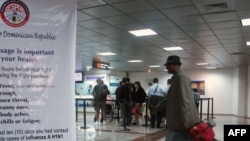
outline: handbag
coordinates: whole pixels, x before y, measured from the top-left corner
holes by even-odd
[[[190,135],[193,141],[214,141],[215,135],[214,131],[213,130],[212,126],[211,126],[207,123],[203,121],[199,122],[195,124],[188,129]]]
[[[156,91],[158,87],[158,85],[157,85],[154,91],[154,94],[156,95],[151,95],[149,101],[149,109],[151,110],[158,104],[161,99],[162,101],[162,96],[159,96],[155,94]]]

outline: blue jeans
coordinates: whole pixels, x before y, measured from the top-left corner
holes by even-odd
[[[186,137],[185,133],[181,131],[167,130],[165,141],[193,141],[190,139],[186,138]]]

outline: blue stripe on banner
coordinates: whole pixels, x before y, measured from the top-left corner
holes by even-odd
[[[104,76],[87,76],[86,79],[89,80],[104,79]]]

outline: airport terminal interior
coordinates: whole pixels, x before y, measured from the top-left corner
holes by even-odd
[[[207,111],[202,112],[201,120],[213,119],[217,124],[214,128],[215,134],[215,138],[220,141],[224,141],[224,125],[231,124],[250,124],[248,105],[249,97],[248,79],[250,70],[249,66],[250,62],[250,52],[249,48],[250,34],[250,27],[247,20],[250,18],[250,0],[77,0],[77,24],[76,47],[76,71],[83,71],[85,75],[98,72],[103,73],[103,68],[93,68],[93,58],[96,58],[112,72],[122,72],[124,76],[132,77],[133,83],[135,79],[142,82],[152,76],[144,74],[154,72],[154,74],[165,72],[167,74],[163,65],[169,55],[177,55],[181,57],[182,63],[181,68],[185,71],[193,71],[190,76],[198,80],[203,79],[206,83],[206,96],[215,97],[215,114],[211,115],[211,110],[207,118]],[[111,118],[104,124],[100,123],[94,124],[94,116],[93,107],[87,107],[87,113],[81,108],[76,111],[77,141],[165,141],[165,137],[167,129],[167,120],[163,120],[161,128],[151,128],[145,123],[145,119],[142,115],[139,120],[139,125],[121,126],[122,123],[115,118]],[[152,35],[134,35],[130,33],[143,29],[152,32]],[[230,84],[222,88],[211,85],[219,83],[222,76],[224,84]],[[213,79],[218,81],[210,81],[211,76],[209,72],[219,72],[214,74],[218,77]],[[244,93],[237,100],[235,94]],[[121,73],[110,74],[116,76]],[[247,85],[241,85],[244,81]],[[146,82],[143,86],[146,88]],[[233,88],[237,88],[234,92]],[[160,77],[164,75],[157,75]],[[226,99],[228,103],[225,104]]]
[[[163,121],[161,128],[157,129],[158,128],[150,128],[149,124],[150,124],[148,121],[148,126],[145,126],[145,121],[143,117],[140,118],[140,124],[138,125],[133,125],[124,127],[122,124],[115,119],[108,118],[107,123],[105,124],[100,124],[102,123],[96,124],[94,122],[94,113],[89,111],[86,115],[86,124],[84,124],[84,118],[83,120],[84,115],[82,111],[78,111],[78,118],[76,122],[77,128],[77,141],[165,141],[166,131],[165,123],[167,123],[168,122]],[[228,124],[228,125],[232,124],[241,125],[241,124],[245,125],[250,124],[250,120],[249,118],[245,118],[229,115],[214,115],[213,119],[216,123],[216,126],[213,128],[215,133],[215,138],[219,141],[223,141],[224,137],[223,126]],[[206,114],[205,116],[204,114],[202,119],[206,121]]]

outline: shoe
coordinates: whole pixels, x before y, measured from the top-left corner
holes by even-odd
[[[132,122],[132,125],[139,125],[139,122]]]
[[[93,123],[96,125],[98,125],[100,123],[97,121]]]
[[[105,125],[106,123],[106,121],[104,121],[101,123]]]

